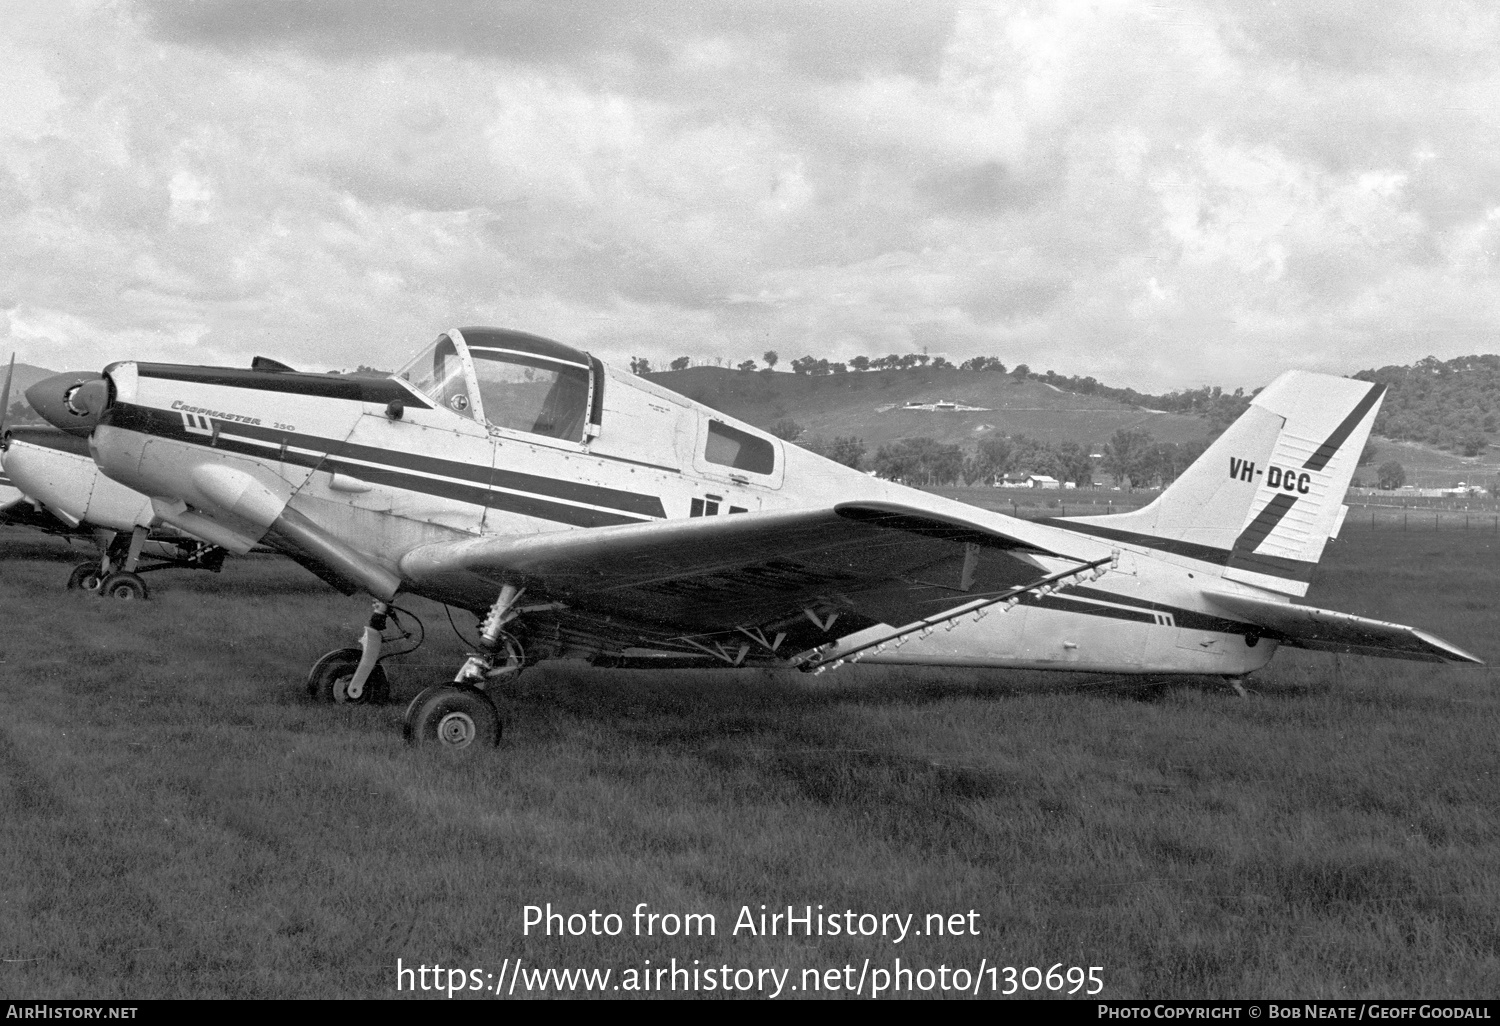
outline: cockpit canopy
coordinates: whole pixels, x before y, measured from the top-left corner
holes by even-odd
[[[494,328],[466,328],[444,334],[414,357],[397,375],[442,406],[496,428],[582,443],[598,433],[602,416],[603,368],[597,359],[570,347],[529,333]]]

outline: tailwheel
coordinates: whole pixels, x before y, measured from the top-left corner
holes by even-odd
[[[443,751],[460,752],[498,746],[502,731],[501,717],[488,695],[474,687],[456,684],[443,684],[429,687],[416,696],[410,704],[405,717],[404,735],[408,743],[413,745],[434,743]]]
[[[390,684],[382,665],[377,662],[358,696],[350,696],[349,687],[361,660],[362,652],[360,648],[347,648],[328,652],[313,665],[307,680],[307,693],[313,700],[338,704],[384,704],[390,700]]]
[[[72,570],[66,584],[67,590],[79,590],[98,591],[102,578],[99,561],[94,559],[79,564]]]
[[[100,595],[127,601],[144,601],[149,597],[145,581],[136,573],[125,571],[115,571],[104,577],[99,586]]]

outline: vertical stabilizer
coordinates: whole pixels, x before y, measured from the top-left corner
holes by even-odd
[[[1303,596],[1328,538],[1336,534],[1343,517],[1343,500],[1376,415],[1385,387],[1358,380],[1294,371],[1283,374],[1253,399],[1250,407],[1157,499],[1139,511],[1108,516],[1073,518],[1058,522],[1088,533],[1146,547],[1166,556],[1214,566],[1226,578],[1294,596]]]

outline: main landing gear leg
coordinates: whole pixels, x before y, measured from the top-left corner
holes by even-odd
[[[99,559],[83,561],[72,570],[66,585],[68,590],[80,589],[95,592],[99,592],[102,581],[115,570],[111,558],[111,550],[116,537],[116,531],[100,528],[93,531],[93,538],[100,552]]]
[[[136,572],[142,548],[149,535],[148,527],[136,526],[133,530],[121,569],[113,571],[105,570],[99,588],[100,594],[123,600],[144,600],[149,596],[144,580]]]
[[[408,706],[403,734],[410,744],[434,742],[444,750],[456,752],[498,745],[503,727],[500,715],[487,689],[494,683],[517,676],[524,665],[524,653],[519,642],[503,630],[504,625],[515,618],[514,607],[524,592],[512,585],[504,585],[483,623],[481,637],[484,651],[470,655],[458,672],[453,682],[429,687],[417,695]]]
[[[380,661],[382,646],[382,633],[386,626],[390,608],[387,603],[376,601],[360,639],[360,647],[335,650],[324,655],[312,666],[307,683],[308,695],[317,700],[336,703],[380,704],[390,700],[390,685]]]

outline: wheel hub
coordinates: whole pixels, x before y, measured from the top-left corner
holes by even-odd
[[[453,748],[464,748],[471,744],[477,736],[478,730],[473,718],[465,712],[453,711],[443,716],[439,722],[436,731],[438,739],[443,745]]]

